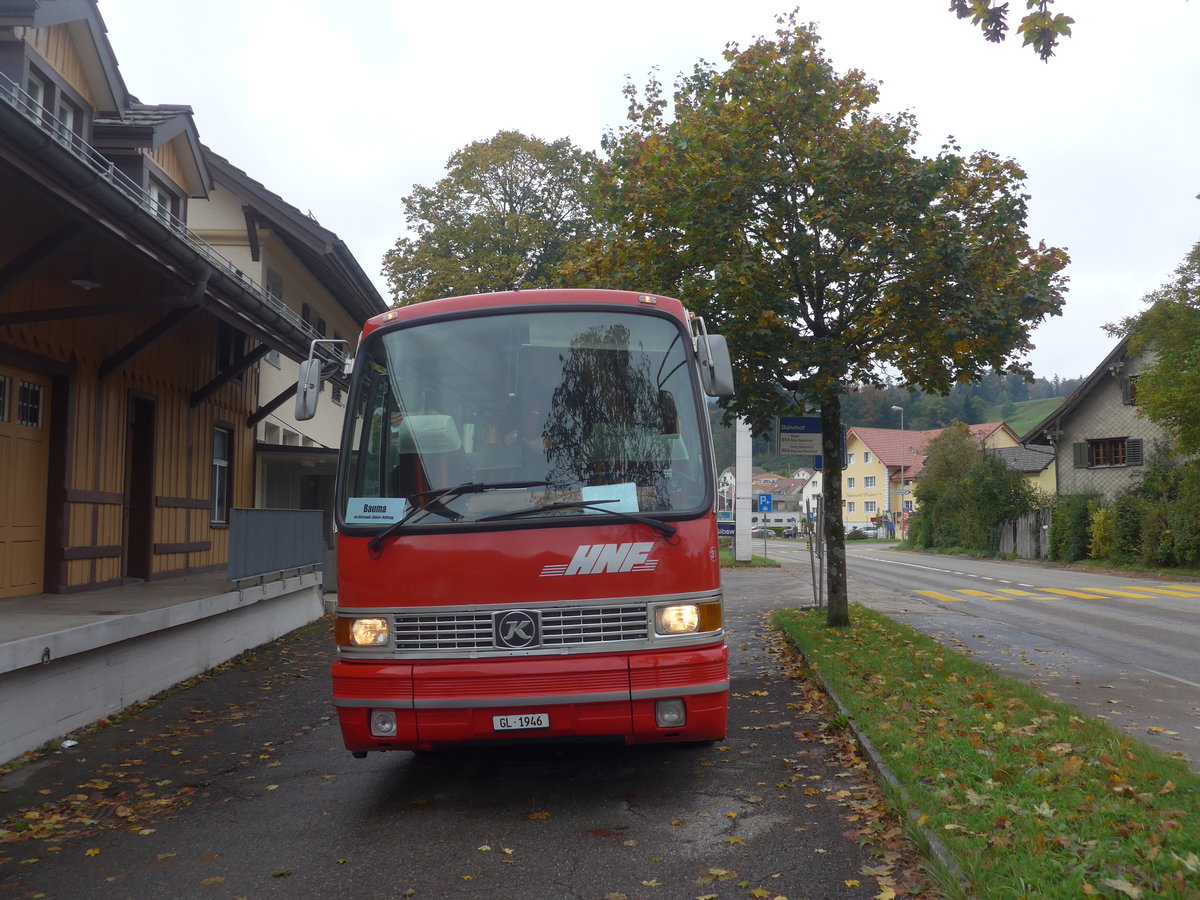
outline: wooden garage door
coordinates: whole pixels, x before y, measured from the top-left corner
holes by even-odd
[[[50,379],[0,365],[0,598],[40,593],[43,587],[49,441]]]

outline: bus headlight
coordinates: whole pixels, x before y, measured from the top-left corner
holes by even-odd
[[[721,604],[716,602],[678,604],[660,607],[655,610],[655,633],[659,635],[670,635],[687,634],[719,630],[722,626]]]
[[[380,617],[365,617],[363,618],[338,618],[335,625],[335,637],[338,645],[348,647],[374,647],[387,645],[390,637],[388,621]]]

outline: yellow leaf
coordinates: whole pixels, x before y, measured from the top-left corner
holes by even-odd
[[[550,818],[551,814],[548,812],[542,811],[540,812],[536,812],[529,815],[529,819],[534,820],[544,820]]]
[[[895,900],[896,894],[892,887],[884,885],[881,890],[880,893],[875,896],[874,900]]]
[[[860,886],[860,882],[855,879],[848,879],[843,882],[848,887],[856,887]]]
[[[654,878],[648,880],[644,880],[640,882],[643,886],[654,887],[661,886],[661,882]]]
[[[754,888],[749,892],[752,897],[763,899],[770,897],[770,891],[762,888]]]
[[[85,851],[85,857],[93,857],[99,855],[101,851],[99,848],[90,848]]]
[[[265,790],[270,791],[276,790],[279,786],[277,784],[274,784],[266,786]]]
[[[737,836],[733,836],[726,839],[727,843],[732,844],[739,844],[743,843],[743,839]]]

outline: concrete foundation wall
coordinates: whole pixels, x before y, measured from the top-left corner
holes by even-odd
[[[63,655],[48,653],[48,662],[0,671],[0,764],[88,725],[323,616],[324,608],[319,576],[308,575],[198,600],[161,610],[119,616],[96,627],[91,642],[75,628],[70,640],[53,643],[74,645],[74,650]]]

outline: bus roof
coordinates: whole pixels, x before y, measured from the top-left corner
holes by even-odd
[[[618,290],[598,289],[537,289],[510,291],[451,297],[427,301],[397,308],[369,319],[363,327],[364,336],[382,325],[394,322],[472,310],[486,310],[500,308],[515,308],[550,305],[584,305],[607,304],[619,306],[649,307],[667,311],[682,320],[687,317],[679,300],[661,295]]]

